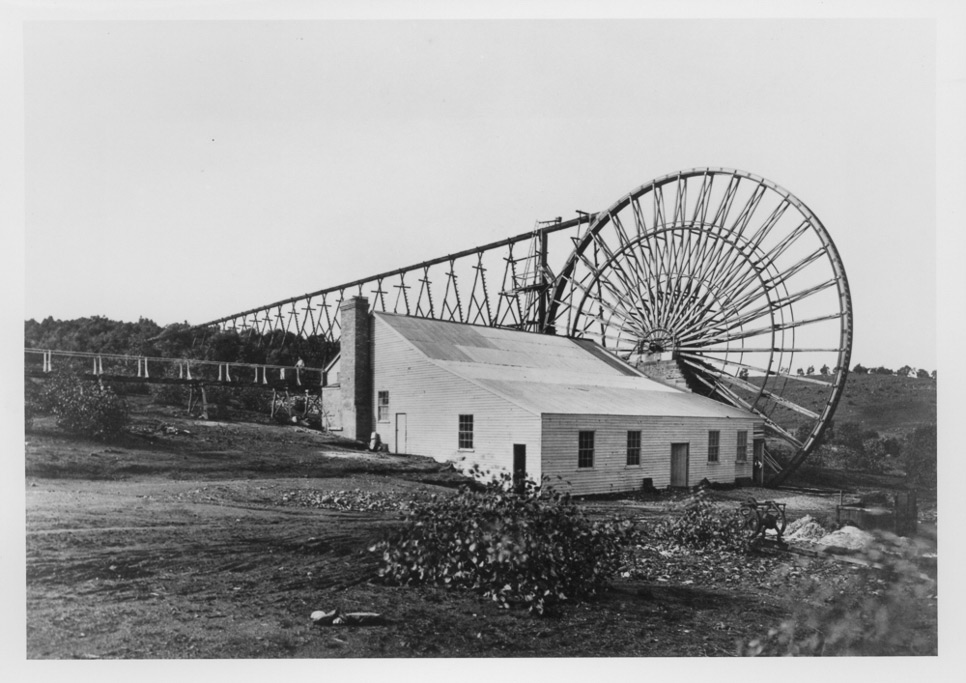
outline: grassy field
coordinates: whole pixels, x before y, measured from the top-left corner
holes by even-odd
[[[864,375],[850,374],[847,379],[845,389],[834,415],[834,423],[839,424],[849,422],[860,423],[864,429],[876,431],[883,436],[901,437],[922,423],[936,423],[937,407],[936,380],[882,375]],[[824,407],[825,388],[789,380],[782,396],[797,404],[818,412]],[[784,426],[798,426],[802,418],[798,413],[785,409],[775,412],[776,419]]]

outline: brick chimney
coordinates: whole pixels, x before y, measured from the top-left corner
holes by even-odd
[[[369,306],[367,297],[357,296],[344,301],[340,307],[341,325],[341,354],[339,379],[341,390],[343,434],[346,438],[367,441],[373,429],[373,420],[372,331],[372,320],[368,310]]]

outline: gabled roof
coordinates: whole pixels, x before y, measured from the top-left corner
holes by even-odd
[[[748,412],[653,381],[593,341],[383,313],[375,313],[376,317],[387,325],[432,363],[505,399],[534,414],[595,414],[748,418],[760,419]]]

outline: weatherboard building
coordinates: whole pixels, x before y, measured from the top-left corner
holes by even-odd
[[[321,401],[330,427],[349,438],[366,441],[374,431],[393,453],[426,455],[466,470],[476,464],[482,471],[524,474],[537,481],[546,476],[555,487],[580,495],[635,490],[644,487],[692,486],[704,479],[725,484],[752,479],[754,453],[762,447],[762,420],[755,415],[652,379],[592,341],[384,313],[370,313],[367,299],[355,296],[341,306],[341,356],[329,367]]]

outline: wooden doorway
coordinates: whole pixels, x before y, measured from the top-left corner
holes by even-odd
[[[513,487],[516,492],[523,492],[524,484],[527,475],[526,464],[526,444],[513,444]]]
[[[396,413],[395,418],[395,440],[393,452],[397,454],[404,454],[408,453],[407,434],[408,430],[407,419],[407,414],[403,413]]]
[[[689,461],[689,443],[673,443],[671,446],[671,464],[670,487],[688,487]]]
[[[759,485],[764,484],[764,439],[755,439],[753,442],[753,482]]]

